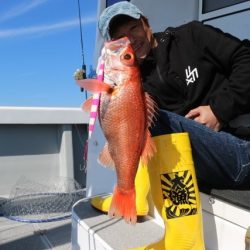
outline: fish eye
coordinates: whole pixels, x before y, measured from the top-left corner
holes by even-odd
[[[126,60],[130,60],[132,58],[131,55],[132,54],[127,54],[129,53],[125,54],[123,58]]]
[[[121,56],[121,60],[125,65],[130,66],[134,64],[134,55],[131,53],[127,52],[125,53]]]

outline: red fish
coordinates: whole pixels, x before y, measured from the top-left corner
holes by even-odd
[[[122,217],[129,223],[135,224],[137,220],[135,198],[135,186],[134,182],[138,166],[140,159],[145,165],[157,150],[148,129],[152,124],[156,108],[155,103],[147,93],[143,92],[141,82],[140,71],[131,45],[127,37],[114,41],[105,43],[105,53],[104,58],[105,68],[104,72],[105,76],[113,84],[108,84],[97,80],[89,79],[77,81],[79,85],[84,88],[95,93],[101,92],[101,99],[99,109],[99,118],[102,129],[107,141],[102,152],[100,153],[99,160],[101,164],[115,167],[117,178],[117,184],[114,190],[111,205],[109,211],[109,216]]]

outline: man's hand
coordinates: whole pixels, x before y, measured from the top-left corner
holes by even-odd
[[[215,131],[219,131],[221,127],[221,125],[220,123],[214,114],[209,105],[207,106],[200,106],[196,108],[191,110],[187,113],[185,117],[188,118],[192,119],[197,122],[202,124],[214,130]]]

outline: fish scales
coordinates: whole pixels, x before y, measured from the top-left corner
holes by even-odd
[[[117,186],[122,189],[132,188],[134,184],[134,179],[142,149],[144,141],[144,137],[146,128],[145,109],[145,102],[144,100],[140,82],[139,73],[136,80],[134,77],[132,81],[138,81],[138,84],[130,84],[130,82],[125,82],[123,86],[113,95],[111,97],[105,94],[101,96],[100,115],[100,119],[104,134],[107,139],[109,146],[109,150],[113,160],[115,162],[117,175]]]

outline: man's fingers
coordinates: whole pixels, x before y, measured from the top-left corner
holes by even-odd
[[[196,117],[200,115],[200,111],[199,108],[196,108],[191,110],[184,116],[187,118],[192,118]]]
[[[206,125],[205,121],[204,120],[200,118],[200,116],[197,117],[193,119],[193,120],[201,124]]]

